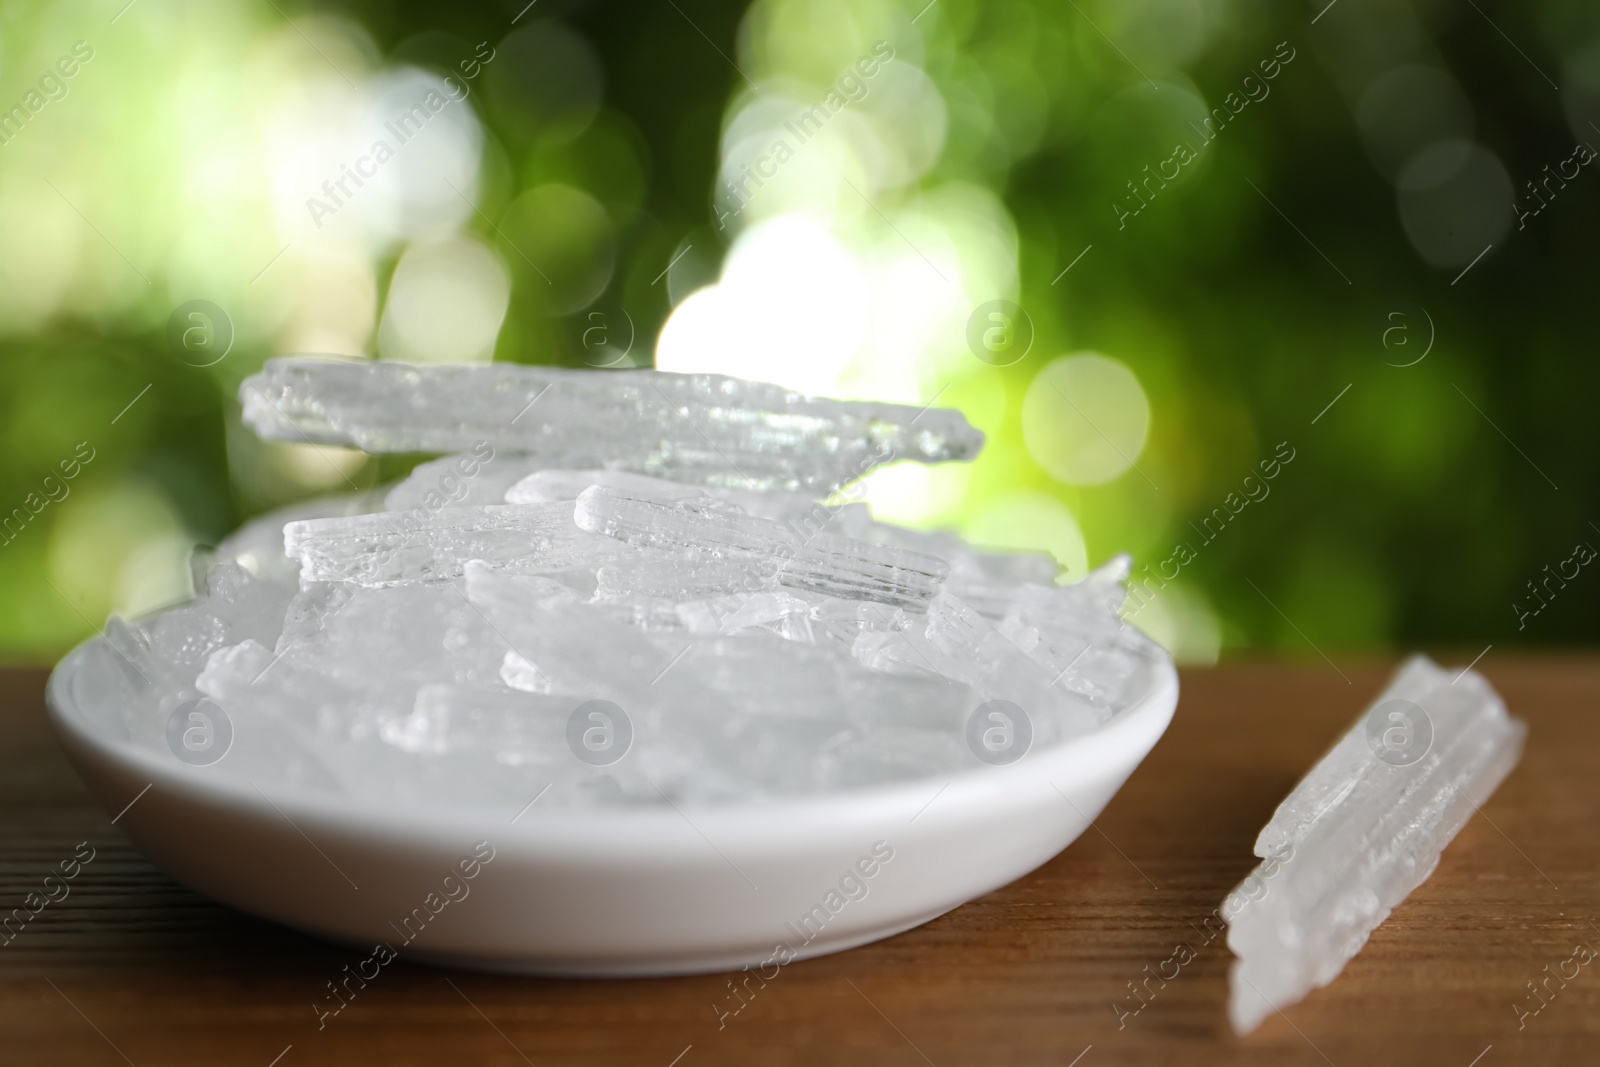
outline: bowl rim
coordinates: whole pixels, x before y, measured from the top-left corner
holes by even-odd
[[[1153,642],[1141,674],[1139,694],[1108,721],[1091,731],[1028,753],[1012,765],[960,769],[947,775],[922,776],[877,786],[724,805],[634,807],[559,808],[540,811],[535,801],[513,816],[509,809],[483,803],[439,804],[375,801],[229,776],[205,774],[130,741],[102,736],[91,729],[74,697],[71,684],[94,646],[107,640],[98,635],[79,644],[56,665],[45,688],[51,726],[87,780],[84,762],[106,766],[187,802],[332,831],[346,831],[372,838],[475,840],[492,831],[493,840],[557,846],[598,856],[614,854],[618,840],[626,840],[630,854],[677,852],[662,829],[686,821],[703,837],[768,852],[794,846],[797,836],[831,840],[846,828],[881,828],[887,817],[909,815],[913,824],[927,811],[944,808],[941,818],[979,819],[999,806],[1008,806],[1018,793],[1053,789],[1069,805],[1076,786],[1111,778],[1125,779],[1164,733],[1177,707],[1178,675],[1170,657]],[[1080,811],[1087,821],[1098,813]]]

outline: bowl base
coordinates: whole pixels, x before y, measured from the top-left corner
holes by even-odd
[[[671,959],[620,959],[612,961],[591,959],[533,960],[411,949],[402,954],[402,959],[445,968],[538,977],[593,978],[649,978],[727,972],[771,964],[776,942],[755,950],[684,956]],[[920,926],[958,907],[958,903],[921,916],[835,936],[820,935],[795,953],[790,962],[835,953],[887,938]]]

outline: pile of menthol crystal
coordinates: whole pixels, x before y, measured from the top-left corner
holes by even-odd
[[[1122,556],[1077,584],[1057,585],[1057,564],[1043,555],[981,552],[952,537],[873,522],[864,504],[843,502],[855,480],[885,462],[970,460],[983,440],[957,411],[814,399],[762,382],[651,371],[582,371],[504,364],[430,367],[298,357],[271,362],[241,387],[246,421],[266,439],[353,445],[373,453],[443,453],[388,490],[324,501],[253,521],[217,549],[195,599],[135,625],[114,617],[77,678],[76,705],[97,710],[95,727],[223,777],[329,791],[363,801],[518,804],[539,795],[543,806],[716,804],[853,789],[1009,762],[1095,728],[1128,705],[1163,652],[1118,619],[1128,562]]]

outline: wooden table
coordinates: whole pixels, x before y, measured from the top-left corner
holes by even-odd
[[[1089,833],[1037,872],[915,930],[867,947],[790,966],[719,1029],[712,1005],[728,995],[725,976],[596,982],[499,977],[396,963],[320,1033],[311,1005],[352,954],[214,904],[157,873],[90,801],[49,735],[42,706],[43,671],[0,672],[0,902],[8,912],[84,840],[98,852],[60,903],[49,905],[0,955],[0,1064],[422,1064],[809,1065],[1210,1064],[1317,1065],[1440,1064],[1452,1067],[1600,1063],[1600,960],[1583,968],[1534,1016],[1528,982],[1557,969],[1580,941],[1600,948],[1600,718],[1600,658],[1512,658],[1492,652],[1480,665],[1532,728],[1524,762],[1451,846],[1434,876],[1398,909],[1336,982],[1239,1040],[1223,1020],[1229,954],[1220,936],[1207,944],[1199,924],[1252,865],[1251,842],[1275,804],[1381,686],[1389,665],[1340,666],[1350,683],[1325,664],[1248,663],[1184,672],[1182,702],[1170,731]],[[1129,987],[1184,942],[1197,955],[1133,1017]]]

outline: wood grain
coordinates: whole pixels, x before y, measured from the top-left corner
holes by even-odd
[[[85,840],[97,851],[62,901],[48,905],[0,954],[0,1064],[273,1064],[361,1064],[868,1065],[1108,1064],[1455,1065],[1600,1063],[1600,960],[1583,968],[1534,1015],[1527,983],[1554,971],[1580,941],[1600,948],[1600,658],[1509,658],[1492,654],[1480,665],[1532,727],[1524,762],[1449,849],[1437,873],[1394,913],[1337,981],[1240,1040],[1227,1030],[1223,1012],[1229,956],[1221,936],[1206,940],[1205,918],[1252,865],[1250,843],[1276,803],[1381,686],[1389,665],[1340,666],[1350,683],[1325,664],[1246,663],[1186,672],[1174,726],[1088,834],[1038,871],[918,929],[874,945],[787,967],[719,1027],[713,1002],[728,1003],[727,975],[632,981],[561,981],[489,976],[396,962],[320,1032],[311,1005],[341,968],[361,956],[213,904],[155,871],[90,801],[47,732],[40,671],[0,672],[0,911],[9,912]],[[1131,989],[1183,942],[1197,954],[1134,1015]]]

